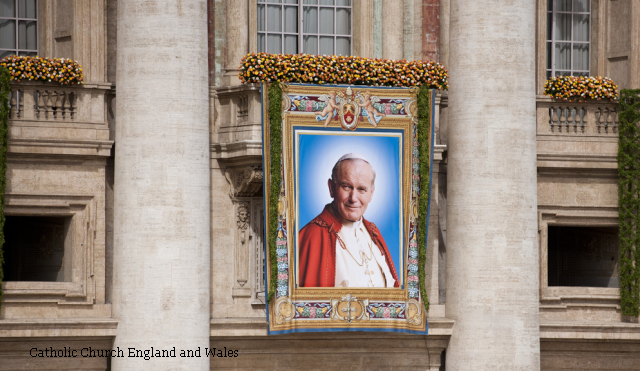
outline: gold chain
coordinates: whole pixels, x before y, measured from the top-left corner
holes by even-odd
[[[371,241],[368,241],[368,247],[370,248],[371,256],[372,257],[366,257],[366,252],[362,251],[362,263],[359,263],[351,253],[342,240],[339,236],[337,236],[341,244],[348,253],[356,263],[358,265],[362,267],[365,263],[365,256],[369,262],[370,261],[374,258],[372,250],[372,245]]]

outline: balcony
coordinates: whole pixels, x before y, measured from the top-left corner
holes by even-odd
[[[108,156],[113,143],[110,139],[109,127],[107,122],[108,106],[112,84],[106,83],[75,86],[62,86],[57,84],[34,82],[16,82],[11,84],[9,127],[9,153]]]
[[[540,95],[537,99],[537,133],[538,167],[607,169],[612,170],[617,169],[618,133],[619,120],[618,115],[618,102],[599,101],[591,102],[562,102]]]

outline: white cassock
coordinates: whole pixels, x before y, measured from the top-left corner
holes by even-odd
[[[354,222],[345,222],[338,234],[339,239],[336,242],[336,268],[335,287],[394,287],[395,281],[384,256],[377,245],[374,244],[361,219],[360,221]],[[346,249],[341,246],[340,239],[344,243]]]

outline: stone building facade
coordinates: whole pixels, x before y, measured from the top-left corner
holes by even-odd
[[[0,316],[0,370],[87,369],[319,369],[323,368],[458,370],[640,370],[640,324],[621,315],[617,273],[618,178],[617,173],[618,105],[606,102],[564,103],[543,96],[544,79],[550,74],[586,74],[612,77],[620,88],[640,88],[640,3],[635,0],[510,0],[497,2],[472,0],[192,0],[151,2],[139,0],[0,1],[0,23],[36,22],[36,48],[22,46],[19,31],[15,45],[0,44],[0,53],[27,53],[75,59],[83,66],[86,84],[74,87],[24,82],[12,83],[6,200],[7,236],[4,294]],[[373,58],[438,60],[450,71],[451,90],[437,92],[431,213],[425,281],[430,302],[429,336],[388,333],[314,333],[267,336],[263,274],[263,185],[260,87],[239,83],[238,62],[247,52],[341,53]],[[150,349],[237,349],[238,357],[151,358],[121,357],[33,357],[32,349]],[[40,245],[23,258],[39,262],[38,269],[56,272],[48,277],[15,269],[17,249],[26,249],[31,231],[41,234]],[[32,4],[29,17],[10,10]]]

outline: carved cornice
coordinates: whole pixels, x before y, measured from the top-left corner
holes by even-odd
[[[245,95],[249,92],[260,92],[260,84],[241,84],[243,85],[221,86],[214,86],[210,87],[209,91],[210,97],[216,96],[224,96]]]
[[[257,195],[261,190],[263,182],[263,170],[258,166],[245,166],[241,167],[236,167],[228,168],[225,172],[225,176],[230,185],[230,196],[235,197],[251,197]]]
[[[8,152],[11,154],[31,154],[40,155],[44,157],[50,155],[73,155],[110,157],[114,142],[109,140],[87,140],[43,139],[17,138],[8,140]]]
[[[228,143],[211,143],[211,158],[216,159],[232,159],[240,157],[254,156],[261,159],[257,161],[261,163],[262,153],[262,141],[252,141],[247,140],[243,141]]]

